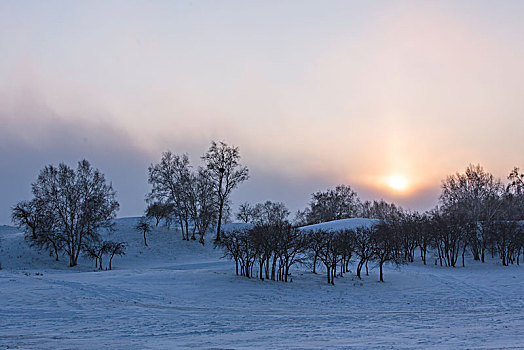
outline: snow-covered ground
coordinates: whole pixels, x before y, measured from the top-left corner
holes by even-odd
[[[311,225],[301,227],[300,229],[303,231],[317,231],[334,232],[342,230],[353,230],[359,227],[363,227],[367,228],[380,223],[380,220],[375,219],[359,218],[350,218],[348,219],[343,219]]]
[[[195,241],[185,242],[178,231],[159,228],[148,236],[149,247],[144,247],[141,234],[132,228],[137,219],[117,219],[117,231],[109,238],[128,241],[128,254],[124,257],[114,257],[114,271],[94,271],[94,264],[86,260],[71,270],[65,261],[55,262],[48,254],[36,252],[27,246],[18,230],[7,226],[0,227],[0,260],[3,268],[0,272],[0,348],[49,349],[89,348],[142,349],[209,348],[213,349],[284,348],[300,349],[317,348],[468,348],[483,349],[522,348],[524,343],[524,268],[500,266],[496,260],[485,264],[469,261],[466,268],[445,268],[417,263],[397,269],[390,266],[385,273],[386,283],[377,283],[377,271],[372,271],[360,281],[350,274],[336,280],[336,286],[327,285],[324,275],[314,275],[301,267],[293,270],[293,283],[251,280],[234,275],[234,263],[221,258],[221,252],[214,250],[211,244],[204,246]]]

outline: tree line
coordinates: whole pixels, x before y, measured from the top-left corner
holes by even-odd
[[[379,280],[383,281],[383,266],[387,261],[397,264],[414,262],[417,250],[422,262],[426,265],[428,251],[434,252],[436,265],[454,267],[460,262],[465,267],[465,256],[469,253],[476,260],[484,262],[486,254],[499,257],[503,266],[520,262],[520,257],[524,252],[524,175],[515,167],[508,176],[509,183],[505,185],[478,165],[469,165],[464,173],[458,173],[447,177],[442,183],[442,190],[437,207],[425,213],[406,211],[400,207],[384,201],[361,202],[350,186],[340,185],[334,188],[314,193],[307,208],[297,213],[292,223],[287,219],[289,212],[282,203],[240,204],[236,219],[253,226],[222,233],[223,240],[216,244],[223,249],[226,256],[235,261],[237,275],[252,277],[254,267],[260,279],[288,280],[290,266],[296,263],[309,265],[316,274],[317,266],[322,265],[327,275],[327,282],[334,284],[334,279],[349,271],[349,262],[354,259],[356,276],[361,279],[361,271],[365,266],[367,274],[369,261],[379,267]],[[299,227],[354,217],[377,219],[374,224],[349,230],[318,230],[308,231]]]
[[[102,239],[101,231],[105,230],[109,232],[114,231],[114,221],[119,205],[111,183],[107,183],[103,174],[86,160],[81,160],[75,170],[62,162],[57,166],[49,165],[40,171],[37,180],[31,187],[33,198],[28,201],[22,201],[13,206],[11,218],[14,224],[25,231],[27,239],[33,247],[47,251],[58,261],[63,254],[68,257],[70,267],[77,266],[80,254],[94,260],[96,266],[102,270],[104,255],[109,258],[108,268],[112,269],[112,261],[115,256],[125,255],[126,242],[116,242]],[[220,240],[221,225],[224,215],[228,213],[229,197],[233,189],[249,177],[247,168],[239,163],[240,157],[238,148],[222,142],[213,142],[207,152],[202,156],[205,166],[193,170],[186,154],[176,155],[169,151],[163,153],[161,161],[157,164],[152,164],[148,170],[148,181],[153,188],[146,198],[148,205],[145,216],[137,225],[137,229],[143,232],[145,245],[147,245],[146,234],[152,230],[147,218],[156,218],[156,225],[163,218],[169,223],[176,222],[180,227],[184,240],[195,239],[199,235],[199,242],[204,243],[205,233],[216,227],[216,240]]]
[[[464,172],[448,176],[442,183],[438,206],[425,213],[407,211],[397,205],[383,201],[362,201],[348,184],[313,193],[307,207],[295,214],[293,220],[289,219],[290,213],[283,203],[267,202],[257,204],[241,203],[236,214],[236,220],[251,224],[248,230],[224,231],[221,226],[231,216],[230,193],[249,177],[248,168],[240,164],[239,148],[215,141],[201,157],[203,166],[193,167],[187,154],[162,153],[160,162],[148,167],[148,181],[152,188],[146,197],[147,210],[135,228],[143,233],[145,246],[153,223],[179,227],[183,240],[197,240],[204,243],[206,233],[215,230],[214,240],[236,263],[237,274],[252,278],[255,270],[260,278],[288,281],[291,266],[298,263],[309,265],[315,273],[318,266],[324,266],[329,284],[349,270],[350,261],[355,260],[357,277],[372,262],[381,268],[388,260],[395,263],[414,262],[416,251],[425,265],[430,251],[435,257],[435,264],[454,267],[469,254],[483,263],[487,254],[500,257],[502,265],[520,264],[520,256],[524,254],[523,233],[524,207],[524,176],[517,167],[510,171],[506,185],[478,165],[469,165]],[[71,267],[76,265],[80,254],[92,259],[101,270],[104,256],[108,256],[110,269],[113,257],[125,254],[126,242],[103,241],[100,231],[112,231],[119,204],[111,183],[107,183],[103,174],[82,159],[75,170],[64,164],[46,166],[32,185],[33,199],[16,203],[12,210],[12,220],[18,227],[23,228],[31,245],[47,251],[58,260],[63,255],[67,256]],[[306,232],[299,227],[354,217],[377,219],[376,225],[351,230]]]
[[[414,262],[415,249],[420,251],[421,259],[425,265],[428,248],[436,252],[437,258],[434,262],[444,266],[456,266],[459,260],[465,265],[465,254],[470,253],[475,260],[484,262],[486,254],[499,257],[503,265],[519,263],[520,255],[524,253],[524,239],[523,235],[524,217],[524,174],[515,167],[508,175],[506,185],[479,165],[469,165],[463,173],[458,173],[448,176],[442,182],[438,205],[433,209],[423,213],[407,211],[398,206],[381,201],[361,202],[349,186],[342,185],[328,191],[314,193],[308,207],[303,211],[298,211],[296,220],[299,225],[305,225],[352,217],[374,218],[386,221],[397,233],[407,262]]]
[[[338,230],[310,229],[292,224],[288,219],[289,212],[282,203],[267,202],[251,206],[245,204],[241,205],[237,217],[241,217],[246,225],[222,232],[222,239],[214,244],[224,250],[224,256],[235,261],[236,274],[250,278],[255,277],[254,272],[262,280],[267,279],[288,282],[291,266],[297,263],[312,267],[312,273],[317,273],[317,266],[324,266],[328,283],[334,284],[335,278],[340,277],[349,271],[349,264],[355,256],[358,262],[356,271],[357,277],[361,279],[361,270],[365,266],[368,273],[367,262],[376,263],[380,270],[380,280],[383,281],[383,265],[387,262],[402,263],[404,259],[399,233],[391,223],[381,220],[377,220],[367,227],[358,227],[353,230],[346,229]]]

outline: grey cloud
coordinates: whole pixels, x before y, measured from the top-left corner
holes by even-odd
[[[39,171],[46,165],[62,162],[75,166],[77,161],[85,158],[91,162],[93,166],[100,169],[118,192],[118,198],[121,204],[119,216],[138,215],[142,212],[144,205],[144,197],[147,191],[147,167],[150,163],[148,154],[137,145],[131,136],[107,123],[101,122],[71,121],[59,118],[48,108],[36,109],[32,107],[22,111],[7,113],[0,110],[0,120],[3,124],[0,130],[0,194],[0,224],[9,224],[10,208],[17,202],[31,197],[30,184],[35,181]]]

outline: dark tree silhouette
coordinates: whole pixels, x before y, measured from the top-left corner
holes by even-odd
[[[37,180],[32,186],[33,199],[30,203],[31,215],[37,215],[38,221],[17,221],[20,225],[33,232],[30,223],[36,223],[36,240],[40,246],[48,247],[52,245],[58,259],[58,251],[64,251],[69,257],[69,266],[76,266],[78,257],[83,247],[89,245],[90,242],[98,240],[99,236],[98,231],[103,228],[111,229],[113,225],[112,221],[116,215],[119,205],[115,198],[115,192],[110,184],[106,183],[104,175],[98,169],[93,169],[88,161],[84,160],[79,162],[76,170],[62,163],[57,167],[50,165],[41,170]],[[16,221],[19,217],[19,208],[28,208],[22,201],[15,208],[13,212]]]
[[[224,206],[232,191],[242,182],[249,178],[247,167],[243,166],[239,163],[240,156],[238,147],[230,146],[223,142],[217,143],[213,141],[208,151],[202,157],[205,163],[217,198],[218,214],[216,240],[220,240],[220,235]]]
[[[150,233],[152,230],[152,228],[149,222],[146,217],[141,217],[137,224],[136,223],[135,229],[141,232],[143,232],[144,244],[146,246],[148,246],[146,237],[146,233]]]
[[[108,253],[110,257],[109,262],[109,270],[112,270],[112,261],[115,255],[121,256],[125,255],[125,252],[126,246],[124,242],[116,242],[108,241],[107,243],[106,241],[107,253]]]

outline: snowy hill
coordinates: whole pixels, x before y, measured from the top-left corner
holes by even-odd
[[[204,247],[196,241],[182,241],[180,231],[158,227],[148,237],[149,248],[144,246],[142,234],[133,229],[138,218],[117,219],[116,231],[107,238],[128,241],[127,256],[114,258],[114,271],[95,271],[93,262],[83,259],[76,268],[69,268],[66,261],[55,262],[53,258],[28,246],[18,229],[0,226],[0,257],[3,268],[0,273],[0,348],[48,349],[97,348],[125,349],[134,348],[156,349],[215,348],[241,349],[384,348],[516,348],[524,344],[524,274],[522,268],[515,266],[504,267],[493,261],[486,264],[470,261],[466,268],[443,268],[432,264],[425,266],[419,262],[397,269],[390,266],[386,273],[386,283],[377,283],[377,272],[373,270],[361,280],[350,274],[338,279],[335,286],[327,285],[323,274],[314,275],[304,267],[293,269],[293,283],[266,281],[235,276],[234,263],[221,258],[222,253],[213,248],[210,234]],[[325,223],[339,228],[342,223]]]
[[[327,232],[333,232],[343,230],[353,230],[359,227],[370,227],[379,223],[381,221],[376,219],[358,218],[351,218],[345,219],[331,221],[318,224],[310,225],[301,227],[300,230],[305,231],[316,231],[321,230]]]
[[[104,239],[127,243],[126,255],[122,257],[114,257],[113,264],[115,269],[130,268],[142,268],[146,267],[168,265],[181,260],[186,262],[195,260],[202,261],[211,260],[216,261],[222,254],[213,249],[212,235],[206,236],[208,243],[204,246],[194,241],[182,241],[180,232],[172,228],[168,229],[162,226],[155,227],[152,233],[148,234],[148,247],[144,247],[143,235],[134,228],[140,218],[132,217],[130,218],[120,218],[115,221],[115,231],[111,233],[101,232]],[[0,261],[4,269],[38,269],[45,268],[50,269],[87,271],[95,269],[94,262],[85,258],[79,259],[79,266],[72,269],[68,267],[66,256],[62,257],[58,263],[46,253],[31,247],[24,239],[24,234],[14,227],[2,226],[0,230]]]

